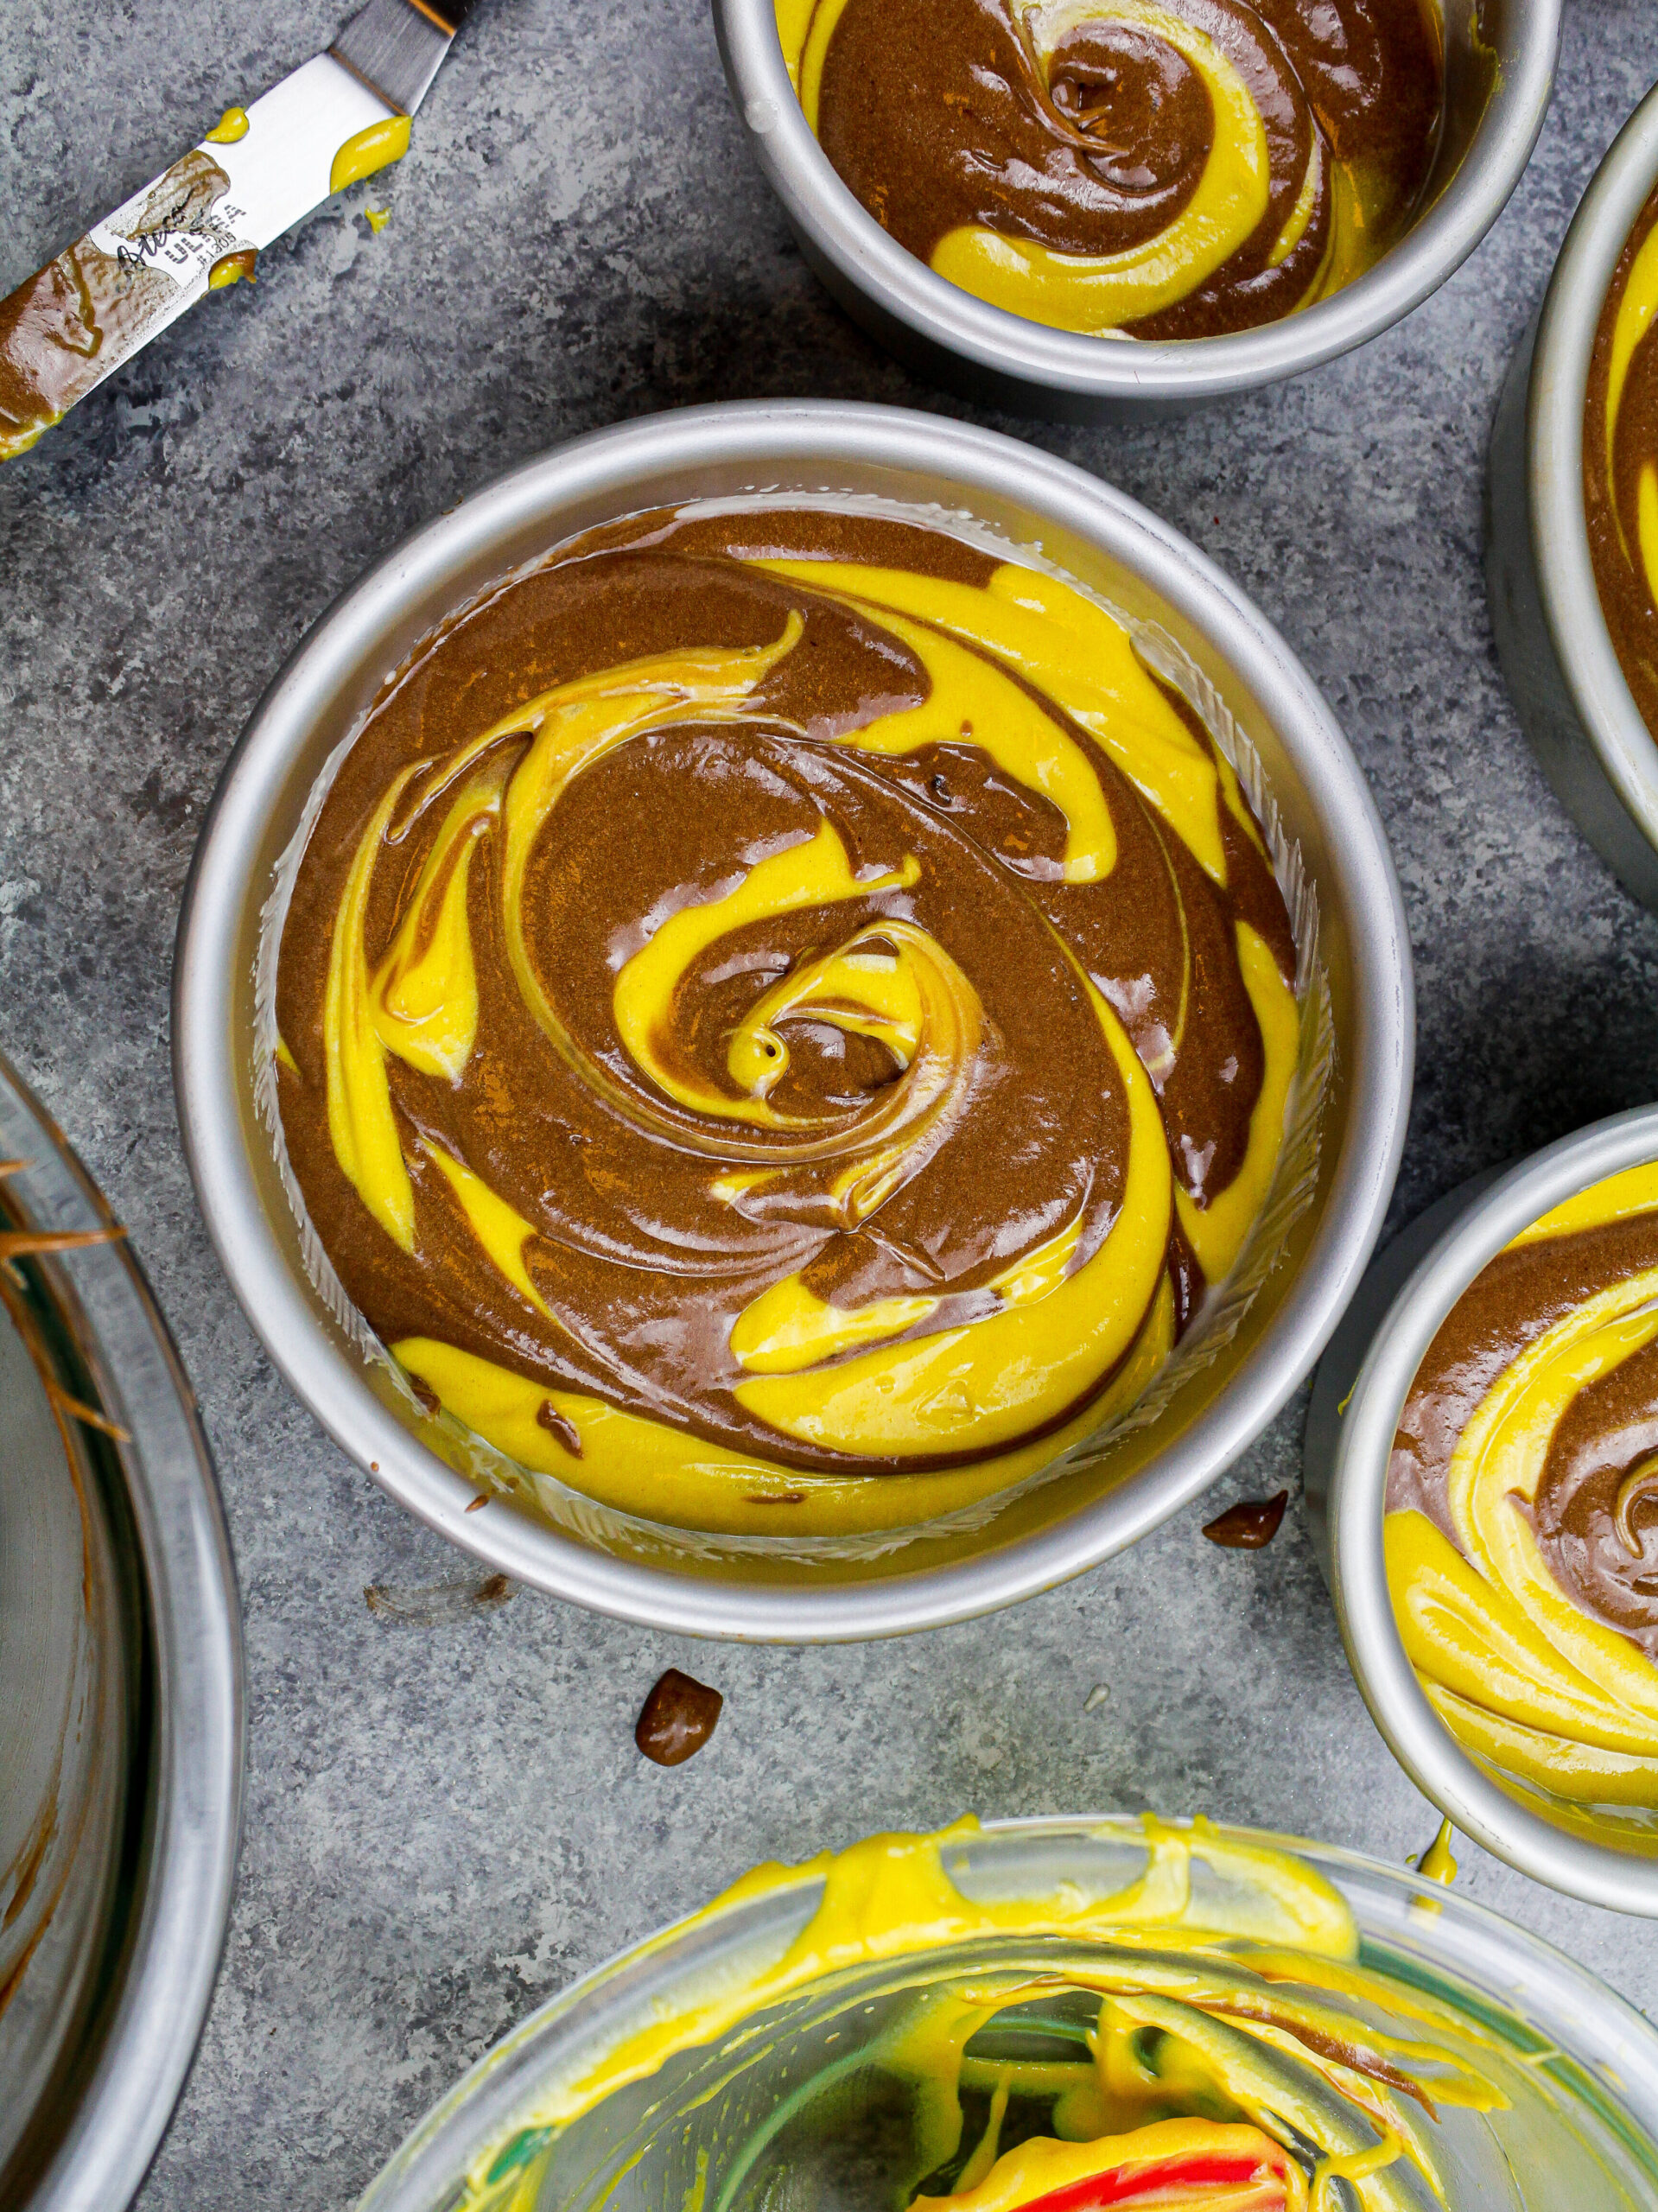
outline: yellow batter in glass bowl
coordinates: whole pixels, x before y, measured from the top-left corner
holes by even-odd
[[[1658,2179],[1658,2037],[1576,1968],[1477,1908],[1371,1861],[1202,1821],[1172,1826],[1148,1817],[879,1836],[799,1867],[761,1866],[708,1909],[600,1972],[507,2038],[417,2131],[363,2202],[375,2212],[588,2212],[600,2204],[719,2212],[796,2204],[896,2212],[1090,2212],[1114,2203],[1191,2212],[1464,2212],[1592,2202],[1612,2212],[1648,2202]],[[1617,2093],[1599,2073],[1601,2030],[1620,2052]]]

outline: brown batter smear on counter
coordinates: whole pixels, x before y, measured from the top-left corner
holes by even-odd
[[[1439,24],[1413,0],[1176,0],[1169,6],[1077,0],[778,0],[779,34],[809,119],[840,176],[899,243],[952,281],[1010,310],[1051,325],[1157,340],[1204,337],[1273,321],[1351,281],[1393,244],[1417,204],[1432,164],[1443,105]]]
[[[706,1745],[718,1723],[723,1707],[722,1694],[671,1667],[656,1682],[645,1700],[636,1724],[635,1742],[641,1753],[654,1763],[668,1768],[686,1762]]]
[[[439,634],[382,700],[337,772],[299,867],[279,952],[279,1101],[288,1150],[313,1222],[349,1296],[421,1389],[517,1459],[577,1487],[637,1482],[660,1515],[689,1483],[729,1475],[749,1526],[797,1525],[809,1492],[776,1471],[860,1478],[1011,1463],[1116,1393],[1132,1402],[1242,1244],[1274,1173],[1298,1039],[1293,948],[1282,898],[1235,778],[1191,709],[1141,664],[1120,625],[1066,584],[905,520],[808,508],[710,515],[694,509],[607,528],[490,594]],[[1118,763],[1159,784],[1153,804]]]
[[[1265,1499],[1239,1501],[1202,1529],[1204,1537],[1221,1548],[1254,1549],[1263,1548],[1273,1541],[1281,1525],[1290,1495],[1286,1488]]]
[[[1617,658],[1648,730],[1658,738],[1658,191],[1655,191],[1640,214],[1621,255],[1599,318],[1590,368],[1584,427],[1585,518],[1598,596]]]

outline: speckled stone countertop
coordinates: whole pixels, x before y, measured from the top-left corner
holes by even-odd
[[[0,1038],[130,1224],[200,1395],[228,1508],[245,1607],[251,1702],[245,1848],[225,1967],[194,2076],[141,2201],[148,2211],[346,2206],[429,2103],[499,2034],[571,1977],[762,1858],[955,1815],[1152,1807],[1265,1822],[1401,1859],[1428,1841],[1436,1820],[1375,1735],[1349,1674],[1299,1505],[1301,1398],[1211,1495],[1123,1558],[1010,1613],[885,1646],[807,1650],[696,1647],[589,1618],[530,1592],[456,1625],[418,1630],[371,1615],[363,1586],[454,1573],[458,1561],[346,1462],[279,1382],[226,1290],[198,1217],[177,1139],[168,1068],[168,974],[177,904],[202,810],[243,720],[282,658],[340,590],[407,531],[549,443],[651,409],[740,395],[854,396],[963,412],[886,361],[825,299],[744,151],[700,0],[484,0],[421,114],[410,160],[328,207],[118,375],[0,483]],[[1585,183],[1656,66],[1651,0],[1569,0],[1561,79],[1540,148],[1508,211],[1463,271],[1403,326],[1318,375],[1211,414],[1136,430],[1026,430],[1144,500],[1218,560],[1279,623],[1329,696],[1369,778],[1396,856],[1419,965],[1419,1080],[1394,1221],[1478,1169],[1658,1091],[1658,925],[1622,892],[1560,813],[1526,750],[1494,661],[1478,561],[1483,451],[1500,381]],[[231,10],[207,0],[8,0],[0,45],[0,295],[175,156],[218,115],[327,44],[346,0]],[[1464,1847],[1464,1885],[1658,2009],[1658,1928],[1566,1903]],[[708,1751],[672,1772],[641,1761],[630,1733],[643,1693],[670,1661],[720,1686],[727,1712]],[[1220,1503],[1287,1484],[1297,1494],[1283,1533],[1265,1553],[1221,1553],[1197,1535]]]

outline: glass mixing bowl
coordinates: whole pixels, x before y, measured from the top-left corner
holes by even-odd
[[[1331,2170],[1311,2197],[1318,2212],[1555,2212],[1566,2204],[1621,2212],[1658,2199],[1658,2032],[1594,1977],[1509,1923],[1425,1879],[1352,1853],[1251,1831],[1114,1819],[1051,1819],[946,1831],[931,1864],[962,1910],[942,1916],[906,1862],[899,1876],[918,1912],[893,1949],[854,1956],[872,1915],[861,1864],[836,1947],[822,1943],[825,1891],[857,1856],[751,1878],[711,1908],[601,1967],[531,2017],[468,2073],[410,2136],[362,2200],[361,2212],[885,2212],[958,2185],[1001,2085],[1001,2142],[1079,2132],[1060,2105],[1090,2074],[1089,1987],[1124,1990],[1129,2057],[1152,2050],[1170,1992],[1207,1986],[1204,2035],[1231,2042],[1268,2007],[1305,2005],[1320,2053],[1380,2046],[1428,2095],[1394,2098],[1438,2179],[1437,2191],[1407,2158],[1363,2171],[1385,2117],[1356,2122],[1348,2177]],[[1318,1916],[1274,1903],[1253,1940],[1233,1936],[1237,1869],[1267,1865],[1262,1852],[1293,1853]],[[935,2060],[962,2006],[1000,1991],[995,2018],[957,2043],[959,2118],[942,2115]],[[1291,2150],[1307,2152],[1308,2103],[1297,2123],[1273,2123]],[[1265,2050],[1267,2068],[1306,2056],[1305,2036]],[[1470,2067],[1492,2095],[1469,2099],[1458,2090],[1458,2067]],[[1037,1899],[1048,1926],[1007,1929]],[[807,1924],[820,1970],[798,1971]]]

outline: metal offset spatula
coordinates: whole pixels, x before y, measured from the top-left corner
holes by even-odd
[[[410,124],[473,0],[370,0],[330,47],[245,108],[232,107],[206,139],[0,303],[0,461],[21,454],[108,375],[208,291],[251,274],[256,254],[332,194],[401,157],[409,144]]]

